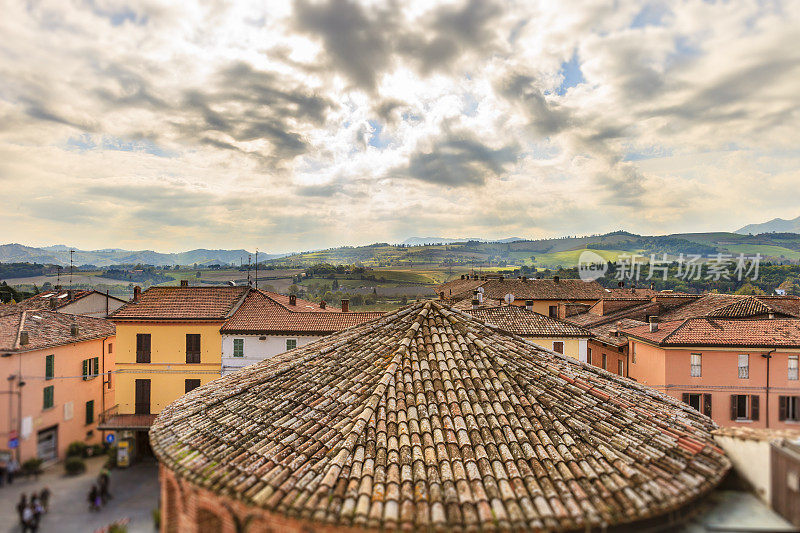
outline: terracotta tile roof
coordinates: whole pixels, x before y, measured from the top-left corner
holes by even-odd
[[[268,291],[259,290],[259,292],[271,299],[273,301],[294,312],[319,312],[338,313],[342,310],[329,305],[323,308],[317,303],[297,298],[294,305],[290,305],[290,296]]]
[[[645,321],[648,316],[658,315],[661,309],[660,304],[653,302],[645,302],[634,306],[628,307],[602,315],[598,315],[588,312],[567,317],[566,320],[573,323],[590,329],[603,324],[613,323],[619,320],[625,319],[629,319]]]
[[[138,302],[131,302],[120,308],[108,317],[112,320],[203,320],[222,321],[229,317],[244,298],[249,291],[249,287],[182,287],[152,287],[142,292]]]
[[[317,306],[317,312],[304,305],[303,300],[298,300],[296,306],[284,305],[278,301],[276,294],[257,291],[251,291],[242,304],[224,324],[221,329],[221,333],[289,333],[328,334],[383,316],[382,312],[344,312],[329,309],[323,310]],[[294,310],[301,307],[302,311]]]
[[[7,351],[28,351],[41,349],[115,335],[115,325],[107,320],[79,315],[65,314],[53,311],[35,310],[28,310],[0,316],[0,350]],[[22,331],[28,332],[28,344],[20,343]],[[72,332],[72,325],[78,325],[78,334],[73,337]]]
[[[106,420],[98,424],[98,429],[114,431],[136,429],[149,429],[152,425],[157,415],[155,414],[114,414]]]
[[[61,290],[59,291],[44,291],[41,293],[14,304],[0,305],[0,315],[19,312],[25,310],[34,310],[38,309],[47,310],[59,310],[70,304],[94,293],[99,294],[105,298],[106,294],[93,290],[74,290],[70,299],[70,290]],[[109,298],[121,301],[125,301],[110,295]]]
[[[565,321],[545,316],[518,306],[507,306],[479,309],[465,311],[470,315],[483,322],[508,332],[523,336],[550,337],[590,337],[594,335],[588,330]]]
[[[450,307],[460,310],[469,310],[473,308],[472,302],[473,298],[469,297],[456,302]],[[483,298],[483,301],[479,305],[480,308],[485,308],[498,307],[504,304],[502,300],[487,298]]]
[[[188,482],[254,506],[323,525],[423,531],[572,530],[630,522],[670,512],[708,492],[721,481],[731,464],[712,439],[713,421],[679,401],[627,379],[543,349],[518,336],[507,334],[431,300],[417,304],[243,369],[192,391],[163,410],[150,431],[151,445],[161,464]]]
[[[472,291],[479,287],[484,288],[484,297],[501,300],[509,293],[514,295],[516,299],[521,300],[529,299],[536,300],[593,300],[600,299],[607,291],[595,281],[585,282],[579,279],[561,279],[557,282],[552,279],[506,279],[502,280],[494,279],[487,280],[456,280],[437,286],[437,294],[444,293],[446,299],[460,299],[471,296]]]
[[[628,339],[624,334],[614,335],[614,330],[619,331],[630,328],[647,325],[646,322],[628,318],[623,318],[616,321],[602,324],[590,328],[590,330],[595,336],[595,340],[599,341],[606,344],[619,347],[628,345]]]
[[[709,293],[696,300],[662,314],[661,318],[665,321],[671,321],[706,316],[731,317],[744,317],[761,315],[772,312],[786,316],[800,316],[800,297],[768,297]]]
[[[800,347],[800,319],[777,318],[773,319],[736,319],[701,317],[675,321],[660,323],[656,332],[649,332],[649,325],[625,329],[624,333],[628,336],[656,343],[662,346],[720,346],[743,347]]]

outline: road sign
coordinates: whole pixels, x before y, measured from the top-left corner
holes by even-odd
[[[18,438],[10,438],[8,442],[8,446],[10,449],[14,449],[18,448],[19,444],[19,442]]]
[[[115,435],[110,433],[111,434],[106,435],[106,437],[105,439],[108,444],[112,444],[115,440]]]

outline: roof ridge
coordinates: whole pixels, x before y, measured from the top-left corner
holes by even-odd
[[[24,330],[25,320],[26,320],[28,309],[22,311],[20,315],[20,320],[17,329],[17,333],[14,345],[14,349],[16,350],[20,349],[22,345],[20,343],[22,331]]]
[[[712,317],[692,317],[683,319],[682,323],[663,338],[659,341],[659,344],[665,342],[678,332],[680,330],[687,326],[690,321],[697,320],[708,320]]]

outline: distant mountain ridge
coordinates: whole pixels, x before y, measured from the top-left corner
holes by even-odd
[[[780,218],[776,218],[764,223],[756,224],[750,224],[738,229],[735,233],[747,235],[747,234],[774,233],[800,233],[800,215],[797,218],[790,220]]]
[[[73,259],[75,267],[86,264],[101,267],[124,264],[146,264],[158,266],[170,265],[217,264],[237,264],[241,261],[246,263],[248,256],[254,254],[246,250],[222,250],[198,249],[176,253],[161,253],[149,250],[134,251],[114,248],[98,250],[83,250],[75,249]],[[26,262],[67,266],[70,262],[70,248],[64,245],[57,245],[39,248],[13,243],[0,245],[0,262],[8,263],[15,262]],[[281,257],[282,254],[260,254],[259,261]]]
[[[452,238],[430,237],[409,237],[400,244],[411,246],[417,246],[429,244],[441,244],[462,243],[471,241],[484,242],[492,242],[505,243],[519,241],[524,239],[518,237],[514,237],[492,240],[494,239],[470,238]]]

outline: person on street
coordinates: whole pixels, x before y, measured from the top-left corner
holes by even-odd
[[[46,485],[40,492],[40,501],[42,506],[45,513],[47,513],[49,509],[49,504],[50,490]]]
[[[35,510],[33,502],[30,502],[25,508],[23,516],[23,533],[29,531],[36,533],[38,530],[38,520],[36,517]]]
[[[39,496],[36,492],[31,495],[30,505],[32,506],[34,514],[34,518],[37,525],[41,519],[43,512],[43,507],[40,500]]]
[[[100,473],[98,477],[99,494],[103,505],[105,505],[109,499],[113,498],[112,497],[109,490],[110,481],[110,477],[107,470],[103,469]]]
[[[24,493],[20,495],[20,500],[16,507],[18,514],[20,523],[24,532],[25,528],[24,511],[28,507],[27,502],[27,497]]]

